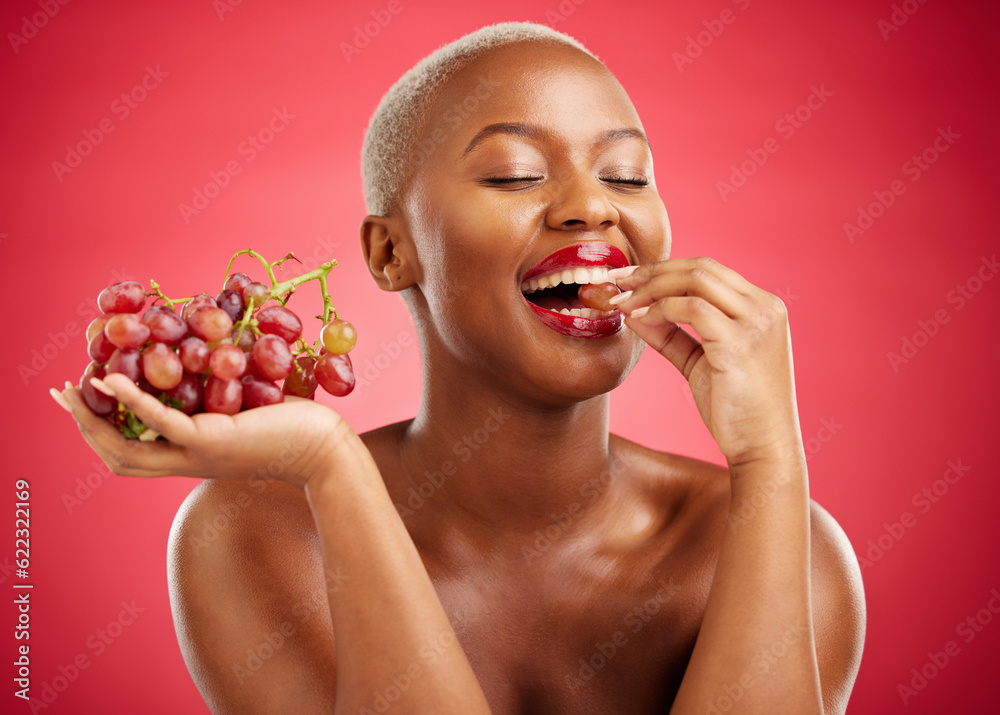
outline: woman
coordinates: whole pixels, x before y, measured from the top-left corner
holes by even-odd
[[[849,542],[833,519],[809,500],[786,314],[780,300],[708,258],[668,260],[671,233],[654,184],[651,153],[634,107],[614,76],[575,40],[540,26],[514,23],[485,28],[438,51],[411,70],[384,98],[369,127],[363,156],[367,210],[361,229],[363,253],[379,288],[400,292],[415,318],[424,366],[422,399],[416,418],[357,436],[331,409],[304,399],[236,414],[183,416],[114,374],[100,384],[170,441],[135,445],[87,410],[75,387],[61,393],[90,444],[118,475],[203,477],[176,517],[170,545],[170,591],[178,637],[191,673],[212,712],[611,713],[843,713],[858,669],[864,629],[864,603],[858,566]],[[652,451],[608,433],[608,393],[623,380],[648,344],[682,372],[728,467]],[[611,281],[624,290],[612,312],[581,312],[576,283]],[[691,324],[701,343],[676,324]]]

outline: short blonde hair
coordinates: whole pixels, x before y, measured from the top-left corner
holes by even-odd
[[[413,168],[413,151],[423,123],[425,110],[447,80],[484,52],[505,45],[528,41],[561,43],[575,48],[600,61],[596,56],[574,38],[544,25],[526,22],[510,22],[486,26],[445,45],[423,59],[401,77],[382,98],[369,123],[362,150],[362,176],[367,212],[372,215],[386,216],[395,211],[401,189]]]

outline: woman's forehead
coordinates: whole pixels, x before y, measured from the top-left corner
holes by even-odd
[[[494,48],[484,53],[455,73],[444,85],[440,93],[428,108],[433,118],[444,118],[455,128],[465,119],[484,110],[544,115],[561,106],[587,107],[600,112],[635,117],[635,111],[627,94],[617,80],[603,64],[580,50],[561,43],[539,42],[523,42]]]

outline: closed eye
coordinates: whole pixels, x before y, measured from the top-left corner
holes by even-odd
[[[543,177],[533,176],[524,176],[502,177],[493,176],[483,180],[489,184],[508,184],[522,182],[531,182],[540,181]]]
[[[650,183],[647,179],[636,177],[624,177],[617,175],[612,175],[614,176],[602,177],[603,180],[610,183],[623,184],[634,186],[646,186]]]

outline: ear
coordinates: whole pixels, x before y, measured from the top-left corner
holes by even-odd
[[[412,243],[402,221],[397,217],[386,217],[369,215],[363,219],[360,229],[361,246],[364,258],[377,285],[382,289],[388,291],[399,291],[415,284],[417,275],[415,254]]]

